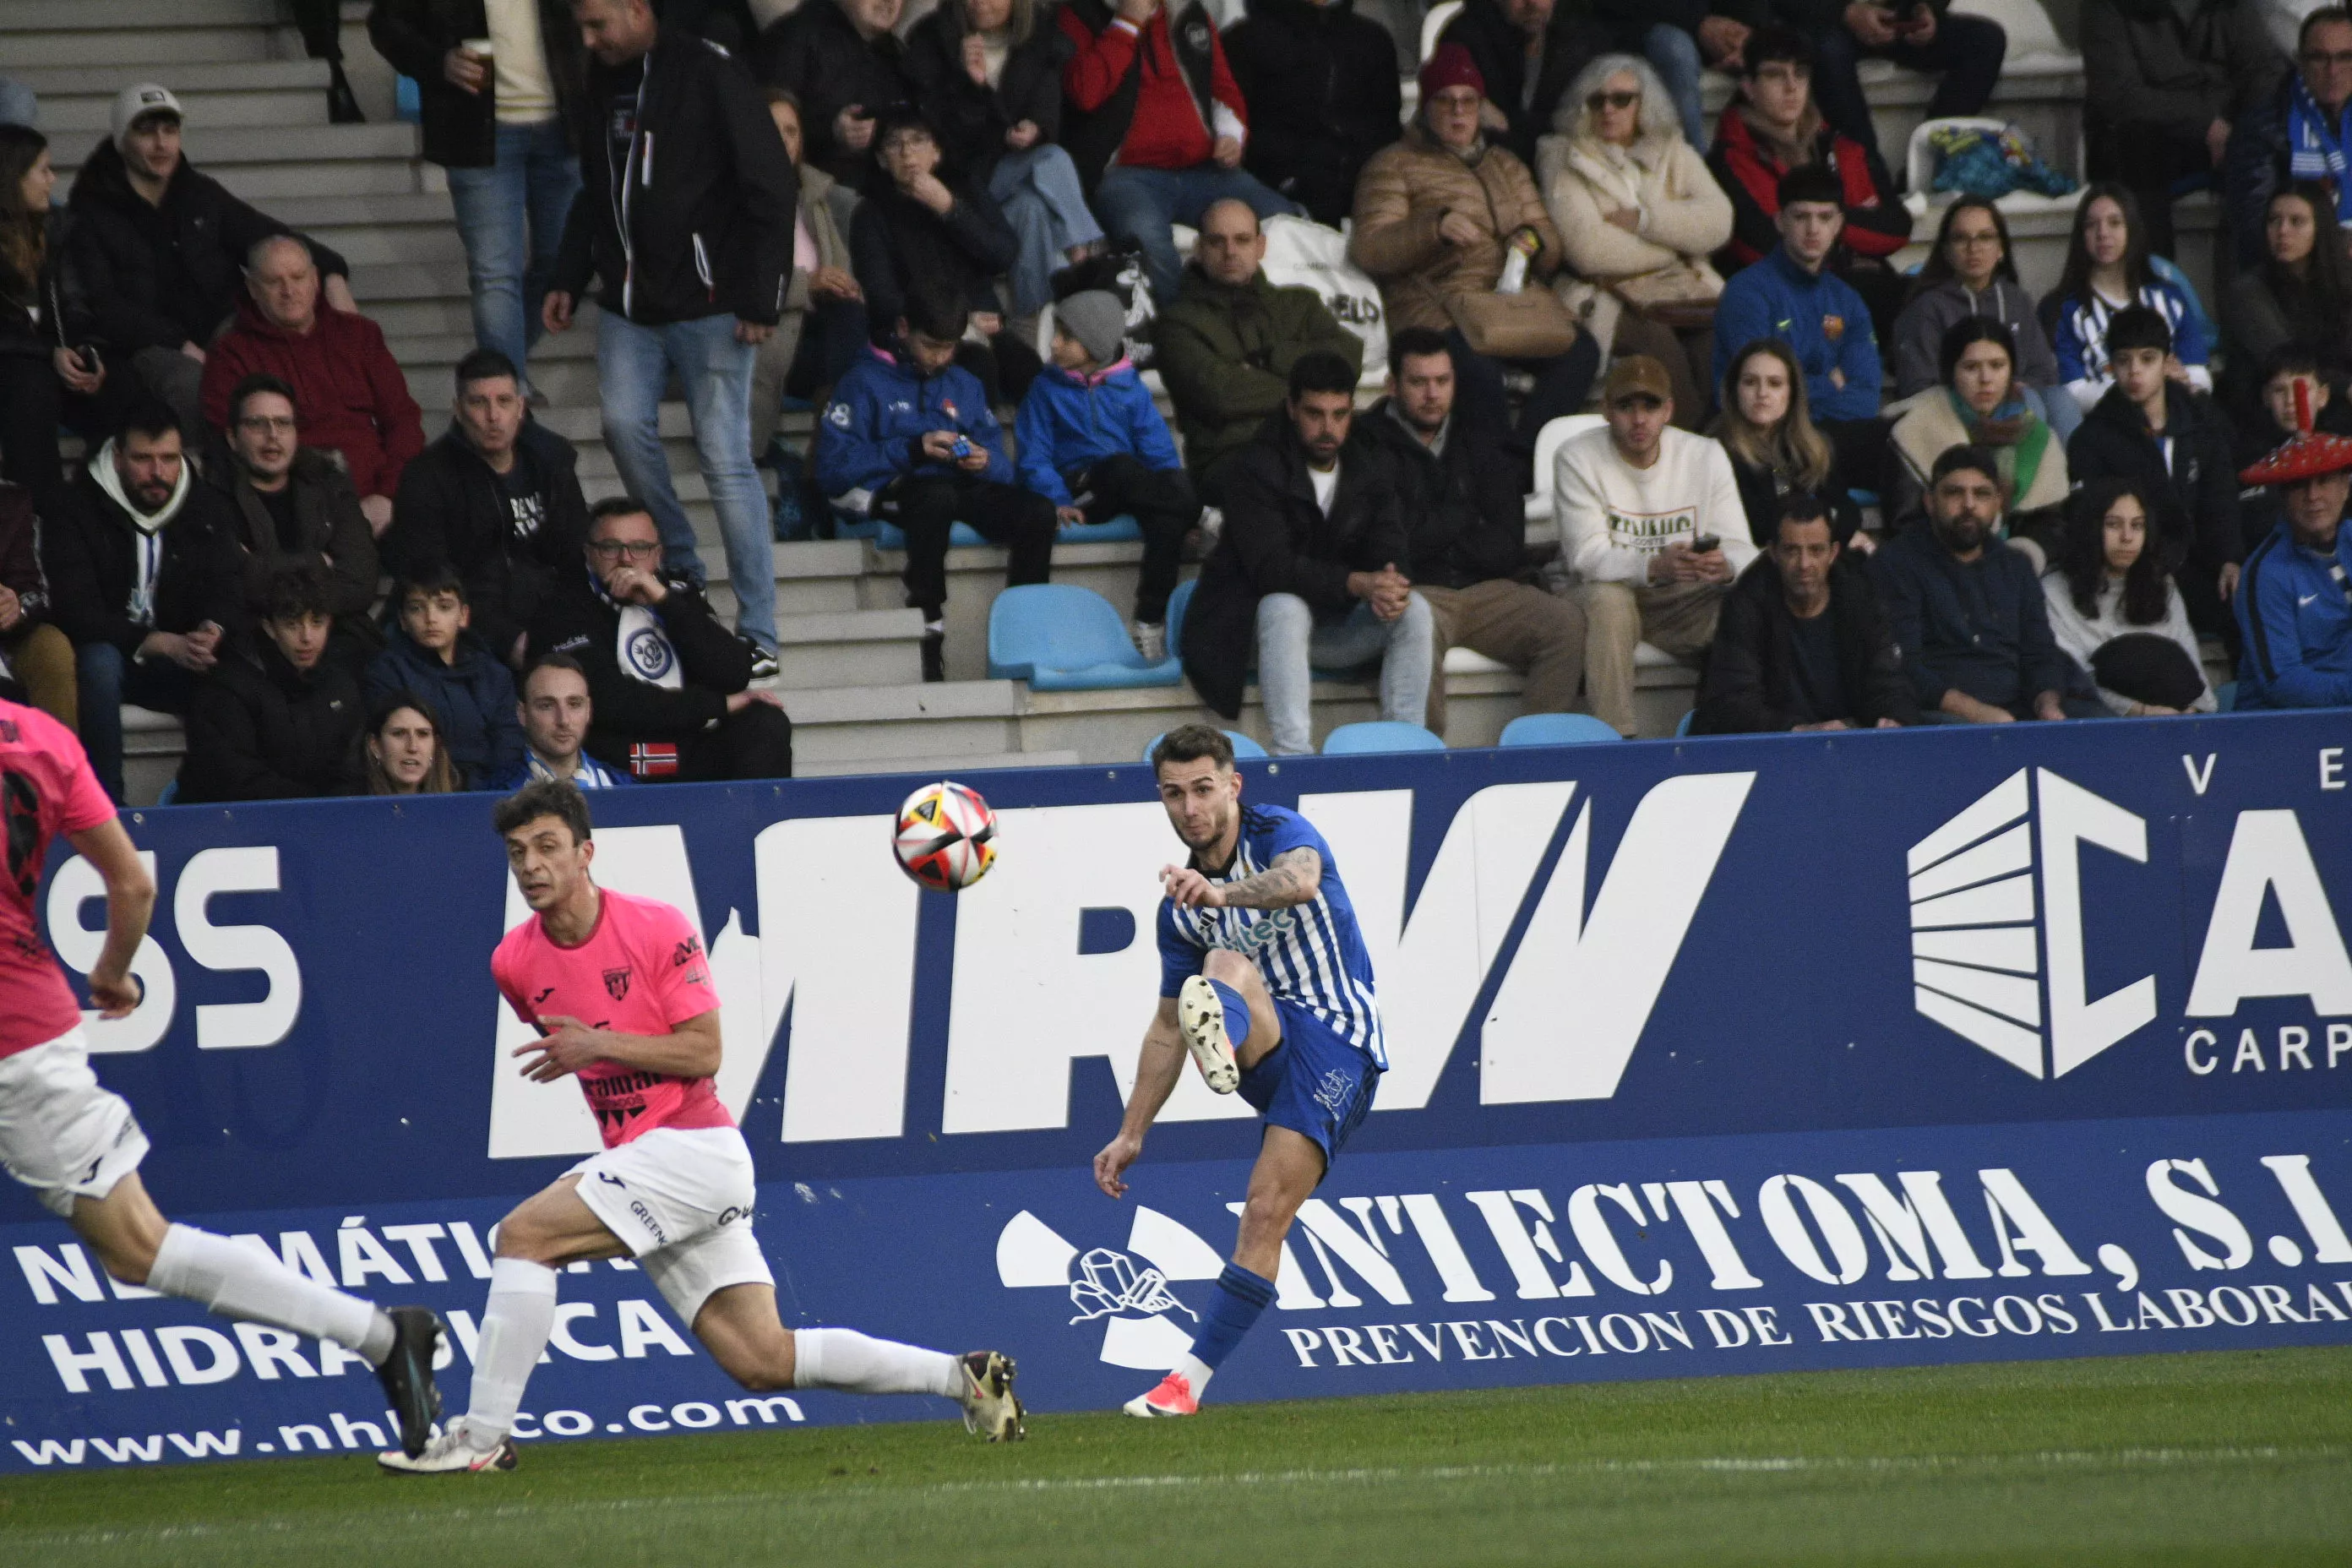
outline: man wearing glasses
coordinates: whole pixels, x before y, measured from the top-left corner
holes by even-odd
[[[2297,67],[2268,99],[2247,110],[2230,132],[2223,161],[2225,206],[2242,267],[2257,267],[2264,258],[2264,225],[2270,197],[2286,184],[2309,181],[2329,185],[2336,195],[2338,224],[2352,224],[2352,170],[2347,170],[2347,153],[2352,153],[2352,13],[2338,5],[2313,10],[2302,22],[2298,39]]]
[[[588,680],[593,717],[584,748],[591,756],[643,782],[691,782],[787,777],[792,772],[791,726],[772,692],[751,690],[753,650],[724,628],[699,591],[685,577],[666,571],[658,529],[642,500],[614,497],[590,509],[583,571],[557,584],[533,616],[527,640],[532,659],[561,652],[578,661]]]
[[[356,675],[382,643],[366,615],[375,596],[380,564],[375,542],[352,480],[326,452],[303,446],[298,433],[298,409],[293,390],[276,375],[254,374],[239,382],[229,396],[227,438],[234,464],[215,477],[239,517],[234,534],[242,559],[247,611],[258,616],[269,584],[284,570],[308,566],[321,573],[335,627],[325,657]]]

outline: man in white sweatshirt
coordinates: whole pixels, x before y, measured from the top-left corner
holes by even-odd
[[[1635,732],[1633,700],[1636,647],[1644,639],[1665,653],[1691,658],[1708,647],[1726,591],[1756,553],[1728,457],[1717,441],[1671,427],[1674,405],[1665,367],[1649,355],[1618,358],[1605,381],[1602,402],[1608,425],[1565,442],[1554,461],[1554,516],[1559,528],[1561,554],[1588,617],[1584,681],[1591,711],[1630,738]]]

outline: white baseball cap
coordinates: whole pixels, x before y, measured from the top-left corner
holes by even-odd
[[[174,94],[161,84],[142,83],[123,89],[113,100],[110,120],[112,137],[118,143],[137,120],[148,115],[167,113],[175,120],[184,120],[183,106]]]

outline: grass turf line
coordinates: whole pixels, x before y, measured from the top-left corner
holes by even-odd
[[[1231,1563],[1235,1547],[1292,1565],[1459,1563],[2345,1563],[2352,1546],[2352,1348],[1705,1379],[1217,1407],[1201,1420],[1141,1424],[1115,1415],[1038,1417],[1026,1445],[991,1448],[941,1424],[523,1446],[524,1468],[505,1478],[391,1479],[357,1457],[0,1479],[0,1562],[395,1563],[460,1552],[504,1564],[714,1561]]]

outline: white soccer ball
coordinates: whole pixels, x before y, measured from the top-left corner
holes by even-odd
[[[905,800],[898,814],[893,847],[901,868],[920,886],[950,894],[970,887],[986,874],[995,859],[996,821],[992,810],[976,791],[951,781],[942,781],[919,788]]]

